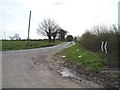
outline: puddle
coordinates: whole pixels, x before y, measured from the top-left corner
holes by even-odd
[[[57,70],[58,73],[64,77],[74,77],[74,75],[69,71],[71,70],[65,67],[61,67],[60,70]]]
[[[76,74],[71,72],[71,70],[65,67],[62,67],[58,70],[56,71],[61,75],[63,76],[61,77],[70,78],[76,82],[79,83],[85,87],[90,88],[98,88],[103,87],[89,81],[83,79],[77,76],[76,75]]]
[[[70,78],[74,78],[76,80],[82,81],[82,78],[77,77],[74,73],[71,72],[71,70],[65,67],[62,67],[58,70],[57,71],[58,73],[64,77],[68,78],[66,77]]]

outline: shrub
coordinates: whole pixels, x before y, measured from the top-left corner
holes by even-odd
[[[93,27],[95,28],[91,30],[93,31],[88,31],[83,34],[81,39],[81,43],[83,47],[91,51],[99,51],[101,50],[100,47],[102,41],[108,42],[107,49],[108,53],[106,54],[108,57],[110,64],[110,66],[113,66],[111,67],[116,66],[114,67],[118,66],[118,47],[120,43],[118,42],[120,39],[120,35],[119,30],[116,29],[118,28],[113,27],[109,29],[105,27]],[[100,53],[103,54],[105,53]]]
[[[92,33],[88,31],[86,32],[82,35],[81,42],[82,46],[87,49],[91,51],[99,51],[100,47],[100,45],[98,44],[100,44],[97,36]]]
[[[73,36],[72,35],[68,35],[67,34],[66,41],[73,41]]]

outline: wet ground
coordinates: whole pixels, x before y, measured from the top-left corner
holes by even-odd
[[[89,81],[77,76],[75,72],[74,73],[71,71],[72,70],[65,67],[60,67],[62,68],[58,68],[60,69],[56,71],[61,75],[63,76],[61,77],[68,78],[81,85],[85,87],[86,88],[103,88],[102,84],[101,86],[97,84],[90,81]]]
[[[119,78],[120,73],[119,69],[116,68],[112,69],[114,68],[105,67],[100,71],[102,72],[97,73],[99,72],[87,71],[86,71],[84,67],[81,67],[83,66],[79,63],[74,64],[69,62],[67,62],[61,58],[63,58],[63,57],[56,55],[56,57],[54,57],[54,58],[59,60],[61,64],[60,63],[61,67],[60,65],[61,68],[58,72],[64,77],[71,77],[77,82],[86,81],[90,81],[98,84],[105,88],[119,88],[120,90],[120,84],[119,86],[120,80],[120,76]]]

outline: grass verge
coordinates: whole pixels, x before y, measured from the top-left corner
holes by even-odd
[[[66,56],[65,57],[64,59],[69,62],[76,63],[81,63],[86,69],[86,70],[98,72],[100,71],[106,62],[106,60],[103,60],[98,53],[91,52],[83,48],[80,44],[81,43],[75,42],[77,43],[73,46],[69,48],[65,49],[60,53],[58,53],[62,56]]]
[[[62,42],[57,40],[56,42],[52,42],[50,43],[47,41],[30,41],[30,45],[28,47],[27,45],[27,41],[20,41],[14,40],[16,41],[8,40],[6,40],[2,41],[2,51],[15,50],[29,49],[37,48],[46,47],[53,46],[58,44]]]

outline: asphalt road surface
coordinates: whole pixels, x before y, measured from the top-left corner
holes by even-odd
[[[7,51],[2,52],[2,88],[86,88],[86,86],[85,85],[81,85],[72,81],[72,80],[63,77],[56,72],[56,69],[58,65],[56,62],[57,61],[53,59],[52,56],[53,55],[61,50],[65,48],[67,48],[75,44],[74,42],[67,42],[69,43],[62,44],[55,46],[51,47],[41,48],[25,50]],[[35,64],[33,63],[34,61],[35,63]],[[35,61],[34,59],[35,57]],[[37,65],[36,63],[37,61]]]
[[[71,46],[74,45],[74,42],[68,42],[68,43],[55,46],[51,47],[43,48],[33,49],[25,50],[7,51],[2,52],[2,88],[81,88],[81,86],[76,83],[71,81],[72,80],[66,79],[65,79],[59,75],[51,69],[49,67],[49,63],[51,62],[41,62],[41,64],[37,65],[34,67],[33,68],[33,63],[31,59],[32,58],[39,55],[40,60],[42,61],[46,58],[44,57],[48,57],[51,52],[58,52],[58,51]],[[41,58],[40,56],[41,54]]]

